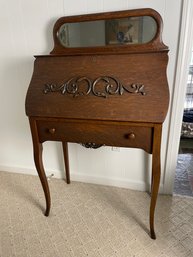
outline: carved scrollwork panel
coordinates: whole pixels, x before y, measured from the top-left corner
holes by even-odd
[[[97,144],[92,142],[88,142],[88,143],[83,144],[85,143],[81,143],[82,146],[86,148],[98,149],[99,148],[105,145],[103,144]]]
[[[92,93],[94,96],[108,98],[106,97],[110,95],[114,95],[118,94],[121,95],[125,92],[133,94],[137,94],[146,95],[145,89],[143,84],[138,83],[127,85],[123,85],[117,78],[109,76],[101,76],[93,80],[87,77],[83,76],[84,77],[72,78],[71,78],[65,82],[61,85],[47,83],[44,86],[43,92],[46,94],[48,93],[59,92],[62,94],[72,94],[73,96],[74,97],[88,95]],[[101,85],[100,86],[102,85],[104,90],[102,90],[97,86]],[[83,86],[84,90],[81,90]]]

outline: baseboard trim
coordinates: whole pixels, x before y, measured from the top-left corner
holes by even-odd
[[[37,176],[38,175],[36,169],[34,168],[19,167],[11,166],[0,165],[0,171],[3,171],[13,173],[24,174],[29,175],[33,175]],[[52,174],[54,174],[54,177],[57,178],[62,179],[63,177],[63,175],[61,171],[53,170],[55,171],[51,170],[46,170],[46,175],[49,176]]]
[[[129,189],[140,191],[149,191],[149,185],[143,182],[133,180],[118,178],[109,178],[100,176],[84,174],[75,172],[71,172],[70,176],[72,181],[95,184],[102,185],[111,186]],[[4,171],[6,172],[24,174],[29,175],[33,175],[37,176],[37,171],[33,168],[16,167],[6,166],[0,166],[0,171]],[[54,170],[56,171],[47,170],[47,176],[49,176],[54,173],[54,177],[56,178],[63,179],[62,172],[60,171]],[[160,188],[159,193],[163,193],[163,184],[160,184]]]
[[[133,180],[118,178],[110,178],[99,176],[84,174],[75,173],[71,173],[71,177],[72,181],[76,181],[80,182],[96,184],[101,185],[112,186],[122,188],[130,189],[140,191],[150,191],[150,186],[143,182]],[[163,184],[160,184],[159,193],[163,194]]]
[[[147,187],[145,183],[142,182],[125,179],[117,178],[109,178],[107,177],[84,174],[76,173],[71,173],[71,178],[73,181],[77,181],[82,182],[96,184],[102,185],[113,186],[118,187],[125,188],[142,191],[147,191]]]

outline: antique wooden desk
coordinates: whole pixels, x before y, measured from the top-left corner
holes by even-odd
[[[29,118],[33,143],[35,164],[44,190],[46,201],[46,211],[44,215],[48,216],[50,211],[50,193],[42,162],[42,143],[48,140],[55,141],[61,141],[63,145],[67,183],[70,183],[67,142],[81,143],[94,148],[101,145],[140,148],[152,155],[152,178],[150,212],[150,230],[151,238],[155,239],[154,224],[154,214],[160,179],[160,153],[162,124],[165,118],[168,109],[169,95],[166,73],[166,68],[168,60],[168,49],[163,43],[161,38],[162,26],[162,20],[159,14],[151,9],[141,9],[116,12],[67,17],[60,18],[55,24],[53,32],[54,40],[54,48],[50,55],[40,56],[35,56],[34,70],[27,94],[26,101],[26,113]],[[102,39],[97,35],[98,31],[103,37]]]

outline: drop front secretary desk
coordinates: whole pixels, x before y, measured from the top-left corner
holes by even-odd
[[[159,14],[151,9],[140,9],[115,12],[65,17],[57,20],[53,28],[54,47],[49,55],[35,56],[34,72],[29,87],[26,98],[26,113],[29,118],[33,143],[35,165],[39,175],[46,199],[46,211],[44,215],[48,216],[50,211],[50,193],[42,162],[42,143],[48,140],[62,142],[63,146],[67,183],[70,183],[67,142],[81,143],[85,146],[94,148],[104,145],[111,146],[140,148],[152,155],[152,177],[150,211],[150,232],[151,238],[155,239],[154,224],[154,215],[160,179],[160,156],[162,125],[168,109],[169,93],[166,75],[166,70],[168,59],[168,48],[163,44],[161,36],[162,30],[162,20]]]

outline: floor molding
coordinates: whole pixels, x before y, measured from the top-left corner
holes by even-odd
[[[112,178],[114,177],[109,178],[101,176],[91,175],[74,172],[72,171],[70,175],[72,181],[76,181],[85,183],[89,183],[103,185],[112,186],[122,188],[130,189],[140,191],[147,191],[151,187],[144,182],[140,182],[135,180],[124,179],[120,178]],[[13,173],[17,173],[29,175],[33,175],[37,176],[37,172],[36,172],[35,168],[14,167],[8,166],[0,166],[0,171],[3,171]],[[54,174],[54,178],[62,179],[64,178],[64,174],[60,171],[54,170],[47,170],[46,174],[49,178],[52,174]],[[163,193],[163,184],[160,184],[160,188],[159,193]]]

